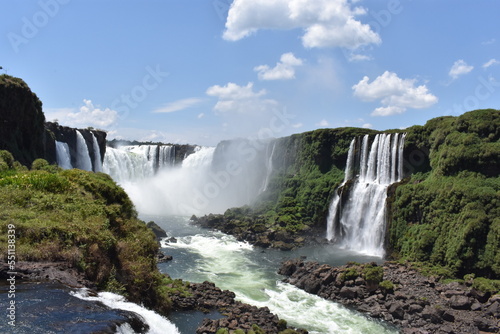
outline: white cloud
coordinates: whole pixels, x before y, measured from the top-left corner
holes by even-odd
[[[492,39],[482,42],[483,45],[491,45],[495,43],[496,41],[495,37],[494,39],[493,37]]]
[[[197,118],[200,119],[204,117],[206,115],[203,113],[199,113],[201,114],[198,114]]]
[[[329,122],[326,120],[325,119],[321,120],[319,123],[315,124],[320,127],[327,127],[329,126]]]
[[[292,124],[291,127],[297,129],[303,127],[303,123],[294,123],[296,124]]]
[[[495,59],[490,59],[490,60],[481,66],[485,69],[490,67],[491,66],[500,64],[500,61],[499,61]]]
[[[80,128],[88,127],[105,128],[115,124],[118,120],[118,112],[109,108],[101,109],[100,106],[95,107],[91,100],[84,99],[83,101],[84,105],[80,107],[78,111],[72,108],[68,108],[48,109],[45,111],[46,117],[49,121],[57,119],[60,124],[66,126]]]
[[[449,72],[449,76],[454,79],[456,79],[460,76],[464,74],[466,74],[472,71],[474,67],[469,65],[463,60],[457,60],[453,65],[450,70]]]
[[[168,113],[182,110],[187,109],[202,102],[204,100],[197,98],[186,98],[188,99],[183,99],[179,100],[169,103],[164,106],[154,110],[153,113]]]
[[[240,86],[231,82],[224,86],[215,85],[208,88],[206,92],[207,95],[217,97],[218,101],[213,109],[217,113],[226,113],[228,112],[244,114],[250,114],[270,110],[268,109],[279,104],[271,99],[266,99],[262,97],[267,94],[265,90],[261,90],[257,92],[254,92],[253,87],[253,83],[249,82],[246,86]]]
[[[371,101],[380,100],[382,106],[374,110],[371,115],[374,116],[385,116],[403,113],[407,108],[420,109],[429,107],[437,102],[438,98],[430,93],[425,85],[415,87],[416,79],[402,79],[398,77],[396,73],[386,71],[369,84],[369,77],[366,76],[351,88],[354,90],[354,95],[365,101]]]
[[[295,67],[300,66],[304,63],[301,58],[296,58],[291,52],[282,55],[279,61],[274,68],[271,68],[267,65],[261,65],[254,68],[254,71],[258,71],[258,76],[260,80],[287,80],[295,78]]]
[[[356,17],[366,14],[366,10],[360,6],[352,8],[350,3],[346,0],[234,0],[229,11],[226,23],[226,29],[223,35],[224,39],[234,41],[244,38],[262,29],[278,29],[287,30],[299,28],[305,29],[301,41],[306,48],[321,47],[341,47],[351,49],[355,49],[363,45],[380,44],[381,40],[379,35],[371,29],[369,25],[361,23]]]
[[[365,61],[371,60],[372,58],[371,56],[360,54],[350,53],[348,56],[348,60],[352,62]]]
[[[364,123],[362,126],[362,128],[372,129],[373,127],[373,125],[369,123]]]

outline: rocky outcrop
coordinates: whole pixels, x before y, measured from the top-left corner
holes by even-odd
[[[240,241],[246,241],[256,246],[264,248],[274,248],[287,251],[312,243],[317,243],[322,239],[321,236],[325,233],[321,230],[316,230],[309,228],[301,233],[293,233],[283,229],[281,230],[270,229],[265,226],[265,218],[253,217],[249,215],[242,219],[236,219],[230,215],[212,214],[201,217],[191,216],[192,223],[205,228],[215,229],[234,236]]]
[[[42,111],[42,103],[23,80],[5,74],[0,76],[0,150],[7,150],[12,153],[15,159],[21,163],[29,166],[36,158],[45,158],[51,139],[44,127],[45,117]]]
[[[235,300],[235,295],[232,291],[218,289],[212,282],[205,282],[201,283],[191,283],[188,287],[188,295],[177,293],[171,297],[174,310],[198,310],[206,312],[213,310],[217,310],[226,316],[219,320],[205,319],[198,329],[197,334],[208,333],[216,333],[220,328],[225,328],[231,331],[239,329],[246,333],[256,326],[266,333],[278,333],[287,329],[286,321],[281,320],[266,307],[260,308],[243,303]],[[290,328],[288,334],[299,333],[308,333],[304,330],[295,330]]]
[[[337,302],[367,314],[371,317],[387,321],[402,329],[402,333],[498,333],[500,329],[498,324],[500,319],[500,296],[481,292],[456,282],[445,284],[439,283],[435,278],[423,276],[413,269],[401,264],[386,263],[381,266],[374,264],[363,265],[353,264],[337,267],[297,259],[284,262],[278,273],[288,276],[285,281],[320,297]],[[376,276],[382,272],[381,278]]]

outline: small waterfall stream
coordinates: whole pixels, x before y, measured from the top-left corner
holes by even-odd
[[[403,150],[405,134],[377,134],[371,143],[368,134],[362,138],[354,138],[351,143],[347,160],[345,178],[342,184],[336,191],[331,203],[327,224],[327,239],[336,243],[345,248],[356,250],[362,253],[377,256],[384,256],[383,244],[385,231],[387,190],[390,185],[401,180],[403,176]]]
[[[57,162],[60,167],[64,169],[72,169],[70,150],[68,144],[64,142],[62,142],[56,141],[56,156]]]
[[[94,171],[97,172],[102,172],[102,162],[100,148],[97,139],[93,133],[92,134],[93,143],[94,157]]]
[[[76,160],[76,168],[88,171],[92,171],[92,162],[90,157],[88,148],[85,140],[83,136],[79,130],[77,130],[76,133],[76,151],[77,155]]]

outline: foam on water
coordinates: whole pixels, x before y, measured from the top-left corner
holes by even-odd
[[[175,325],[170,322],[169,320],[155,312],[147,309],[134,303],[127,302],[123,296],[108,292],[100,292],[97,297],[89,296],[87,289],[80,289],[79,291],[70,293],[74,296],[81,299],[91,301],[98,301],[113,309],[119,309],[136,313],[142,317],[149,328],[148,334],[180,334]],[[129,334],[134,332],[128,325],[119,326],[117,333],[124,333]]]

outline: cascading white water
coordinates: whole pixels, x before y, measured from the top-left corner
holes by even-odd
[[[167,214],[191,215],[218,209],[209,205],[210,201],[216,197],[221,190],[220,185],[206,176],[210,174],[210,169],[215,148],[211,147],[196,147],[195,152],[186,157],[180,166],[174,166],[175,160],[175,148],[171,146],[143,145],[141,146],[124,146],[117,149],[107,147],[103,170],[107,173],[125,189],[140,212],[151,214]]]
[[[260,191],[260,192],[264,192],[267,190],[269,183],[271,175],[273,172],[273,162],[274,154],[276,146],[276,141],[272,141],[272,148],[273,149],[269,150],[269,145],[270,147],[271,143],[268,144],[266,151],[267,158],[266,161],[266,174],[265,178],[264,183]]]
[[[387,187],[403,178],[403,149],[405,135],[397,134],[377,134],[370,146],[368,134],[361,141],[356,137],[351,143],[348,155],[345,178],[341,186],[335,192],[330,208],[327,224],[327,239],[336,243],[343,247],[376,256],[384,256],[383,244],[385,231]],[[349,186],[347,197],[343,199],[341,195],[348,181],[352,181]]]
[[[175,163],[175,146],[142,145],[138,146],[123,146],[116,149],[107,147],[103,170],[123,186],[140,211],[149,214],[169,214],[182,215],[222,213],[229,208],[251,204],[257,196],[267,189],[272,174],[276,168],[274,158],[278,150],[277,142],[270,142],[265,144],[242,140],[222,142],[219,147],[196,147],[195,152],[187,156],[180,165]],[[261,168],[266,164],[266,169]]]
[[[159,151],[158,168],[160,169],[164,167],[171,166],[175,165],[175,146],[169,145],[159,146]]]
[[[111,147],[107,147],[103,165],[103,171],[111,176],[116,182],[131,181],[135,181],[153,176],[159,171],[165,168],[174,166],[175,162],[175,147],[170,145],[141,145],[137,146],[122,146],[116,149]]]
[[[76,161],[76,168],[88,171],[92,171],[92,162],[90,157],[88,148],[85,140],[83,136],[79,130],[76,130],[76,154],[77,152]]]
[[[69,147],[67,143],[63,142],[56,141],[56,159],[59,166],[64,169],[72,169],[71,159]]]
[[[76,292],[71,292],[71,295],[83,300],[100,302],[110,308],[115,309],[119,309],[135,313],[139,315],[149,327],[147,334],[161,334],[165,333],[180,334],[176,326],[167,319],[155,312],[147,309],[139,305],[126,301],[124,297],[110,292],[102,292],[95,296],[89,295],[88,290],[84,288]],[[135,333],[128,324],[118,327],[118,333]]]
[[[92,133],[91,132],[93,140],[94,160],[94,171],[97,172],[102,172],[102,162],[100,148],[97,140],[94,134]]]

